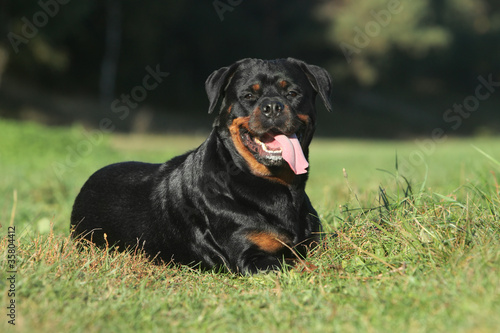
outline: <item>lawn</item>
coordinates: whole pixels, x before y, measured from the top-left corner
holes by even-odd
[[[201,272],[185,267],[154,266],[141,256],[91,248],[79,252],[68,237],[69,219],[72,203],[80,188],[91,173],[106,164],[127,160],[161,162],[198,145],[204,136],[129,136],[88,131],[78,126],[70,128],[48,128],[28,123],[18,123],[1,120],[0,125],[0,240],[0,297],[2,312],[0,328],[3,332],[338,332],[496,332],[500,326],[500,187],[500,142],[498,138],[448,139],[440,143],[427,140],[393,141],[364,141],[317,138],[311,148],[311,171],[307,190],[325,228],[322,246],[308,258],[309,267],[290,267],[282,272],[245,276],[214,272]]]

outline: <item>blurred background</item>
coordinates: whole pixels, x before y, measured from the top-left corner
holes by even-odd
[[[102,128],[104,118],[106,126],[118,132],[178,133],[208,132],[214,115],[207,115],[208,104],[203,84],[210,73],[241,58],[252,57],[271,59],[291,56],[327,68],[334,79],[334,112],[329,114],[320,107],[318,134],[331,137],[406,138],[432,135],[436,127],[449,136],[494,135],[500,133],[500,2],[496,0],[384,0],[354,1],[208,0],[204,1],[104,0],[71,1],[67,0],[0,0],[0,117],[61,126],[80,124],[90,128]]]

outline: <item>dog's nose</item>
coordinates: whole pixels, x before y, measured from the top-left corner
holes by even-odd
[[[272,118],[272,117],[276,117],[282,112],[284,108],[283,104],[277,101],[269,101],[269,100],[262,103],[261,106],[262,113],[267,117]]]

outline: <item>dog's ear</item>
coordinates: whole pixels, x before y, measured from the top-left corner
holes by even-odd
[[[209,114],[213,112],[220,98],[220,97],[224,96],[224,92],[230,80],[236,69],[241,61],[240,61],[228,67],[223,67],[213,72],[207,79],[205,83],[205,87],[206,91],[209,101],[209,107],[208,112]]]
[[[298,64],[302,70],[306,75],[315,91],[319,94],[327,110],[330,112],[332,111],[331,94],[332,96],[332,80],[330,75],[324,68],[317,66],[308,64],[302,61],[292,58],[288,58],[287,60]]]

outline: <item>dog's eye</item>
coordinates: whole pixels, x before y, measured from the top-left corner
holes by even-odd
[[[250,100],[254,98],[254,95],[250,93],[249,93],[245,95],[244,94],[244,98],[247,100]]]
[[[293,91],[289,91],[286,96],[289,97],[295,97],[299,94],[298,93],[292,90]]]

